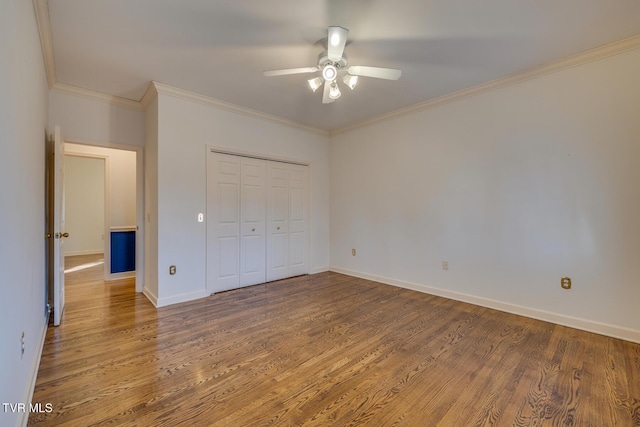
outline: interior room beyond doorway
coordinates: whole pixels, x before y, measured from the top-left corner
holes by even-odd
[[[65,250],[66,259],[80,257],[66,264],[77,266],[82,264],[82,257],[99,255],[103,263],[103,280],[109,281],[124,278],[135,277],[136,271],[135,255],[136,227],[136,152],[132,151],[70,143],[65,143],[65,192],[66,226],[69,236]],[[92,259],[90,263],[101,262]]]

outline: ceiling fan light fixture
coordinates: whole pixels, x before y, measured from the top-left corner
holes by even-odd
[[[319,54],[316,66],[263,71],[264,77],[270,77],[312,73],[317,76],[307,80],[310,88],[314,93],[322,86],[322,104],[330,104],[341,96],[339,85],[343,83],[352,90],[354,90],[360,77],[373,78],[389,80],[398,80],[402,73],[400,69],[383,68],[379,67],[350,65],[345,51],[349,30],[339,26],[329,26],[326,42],[327,49]]]
[[[338,99],[341,95],[340,89],[339,88],[337,84],[337,82],[332,82],[329,89],[329,97],[332,99]]]
[[[330,64],[326,64],[322,71],[322,76],[326,82],[333,82],[337,77],[338,71],[337,73],[337,69],[334,65]]]
[[[314,93],[321,87],[324,82],[322,78],[320,77],[316,77],[312,79],[307,80],[310,87]]]
[[[358,76],[357,76],[346,74],[343,79],[343,82],[352,90],[354,89],[357,84],[358,80]]]

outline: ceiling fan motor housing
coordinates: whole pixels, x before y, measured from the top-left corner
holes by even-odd
[[[344,52],[340,60],[336,62],[333,61],[328,58],[328,51],[323,51],[318,57],[318,67],[322,69],[328,64],[335,66],[339,70],[345,68],[348,64],[348,60],[347,56]]]

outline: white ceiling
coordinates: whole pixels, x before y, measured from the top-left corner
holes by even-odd
[[[334,130],[386,113],[505,76],[640,33],[640,0],[206,0],[48,0],[57,82],[138,101],[152,80],[240,106],[260,111],[323,130]],[[312,93],[306,83],[311,74],[264,78],[263,70],[314,66],[323,47],[321,42],[331,24],[350,29],[346,51],[350,64],[398,68],[404,73],[397,82],[362,77],[354,92],[343,86],[343,96],[332,104],[321,104],[322,92]]]

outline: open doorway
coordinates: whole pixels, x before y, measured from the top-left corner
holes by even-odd
[[[106,201],[106,164],[108,159],[107,155],[87,154],[66,154],[64,164],[64,192],[66,231],[70,234],[65,243],[65,282],[70,283],[80,280],[105,280],[105,264],[104,260],[106,223],[105,219]]]
[[[136,240],[142,237],[137,235],[137,152],[133,151],[71,143],[65,143],[65,194],[66,228],[69,233],[66,243],[65,272],[70,274],[70,280],[82,276],[82,280],[106,282],[122,279],[132,279],[135,287],[136,267]]]

